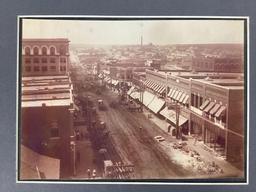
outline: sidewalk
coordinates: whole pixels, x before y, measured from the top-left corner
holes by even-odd
[[[192,136],[188,136],[188,141],[184,141],[186,142],[189,149],[197,151],[200,155],[200,158],[205,162],[210,164],[210,163],[214,162],[222,169],[224,173],[219,176],[224,177],[231,177],[229,176],[238,177],[243,177],[243,171],[240,170],[232,165],[228,162],[222,157],[218,155],[215,151],[207,146],[201,141],[194,144],[194,139]],[[176,137],[172,136],[171,133],[166,132],[168,131],[167,126],[168,128],[169,123],[164,120],[161,119],[154,114],[148,110],[144,108],[143,111],[144,115],[151,121],[156,124],[159,128],[163,130],[163,135],[166,139],[167,142],[169,142],[169,146],[174,143],[180,142],[182,140],[177,140]],[[176,153],[178,153],[177,149],[172,151]],[[151,118],[148,118],[149,113],[151,116]],[[170,149],[170,147],[167,149],[169,153]]]

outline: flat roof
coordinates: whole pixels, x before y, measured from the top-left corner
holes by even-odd
[[[71,98],[67,99],[59,99],[43,100],[26,101],[22,101],[22,108],[31,107],[42,107],[44,104],[47,108],[47,106],[53,107],[51,106],[69,106],[73,103]]]
[[[44,91],[48,90],[50,92],[52,89],[53,91],[56,90],[60,89],[64,90],[62,89],[68,90],[70,89],[70,85],[68,84],[58,85],[54,85],[44,84],[46,85],[30,86],[27,87],[27,86],[22,87],[22,92],[27,91],[41,91],[45,90]]]
[[[69,76],[65,75],[55,75],[53,76],[32,76],[22,77],[22,81],[26,81],[41,80],[47,80],[62,79],[69,79]]]
[[[63,92],[61,93],[52,93],[48,94],[50,93],[44,94],[28,94],[22,95],[22,101],[27,101],[44,100],[48,100],[65,99],[69,99],[70,97],[70,92]]]

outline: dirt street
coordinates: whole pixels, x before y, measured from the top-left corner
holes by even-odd
[[[120,105],[114,109],[109,106],[112,101],[118,101],[118,97],[117,94],[107,90],[104,94],[99,96],[92,93],[88,93],[96,104],[97,99],[103,99],[107,107],[106,111],[97,110],[101,120],[106,122],[107,127],[109,131],[116,149],[119,154],[124,162],[134,164],[135,168],[135,179],[161,179],[185,177],[191,176],[189,172],[178,165],[173,163],[170,159],[160,147],[158,142],[154,138],[154,136],[159,135],[166,136],[166,134],[153,123],[148,120],[142,113],[138,112],[132,112],[128,111],[125,107]]]

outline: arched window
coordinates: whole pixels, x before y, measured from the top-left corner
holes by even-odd
[[[44,47],[42,49],[42,55],[47,55],[47,49],[48,48]]]
[[[29,47],[26,47],[25,50],[25,55],[30,55],[31,53],[31,51]]]
[[[38,47],[34,47],[33,49],[34,55],[39,55],[39,51]]]
[[[65,55],[65,51],[66,53],[65,48],[64,46],[61,46],[59,52],[60,50],[60,55]]]
[[[50,55],[55,55],[55,49],[56,48],[52,47],[50,49]]]

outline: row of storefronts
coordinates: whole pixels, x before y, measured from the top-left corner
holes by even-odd
[[[164,119],[175,129],[177,122],[184,135],[193,135],[204,142],[204,144],[208,146],[231,162],[239,162],[240,165],[243,165],[244,149],[244,89],[242,81],[238,81],[235,73],[234,76],[229,74],[227,79],[224,74],[220,74],[216,78],[212,76],[213,80],[209,81],[204,78],[198,78],[193,79],[193,76],[189,78],[183,78],[182,74],[176,75],[162,75],[162,72],[151,71],[147,70],[146,75],[146,79],[139,84],[133,86],[128,90],[127,95],[131,98],[140,101],[148,109],[154,113],[160,118]],[[225,82],[224,86],[218,82]],[[236,151],[233,150],[235,147]]]

